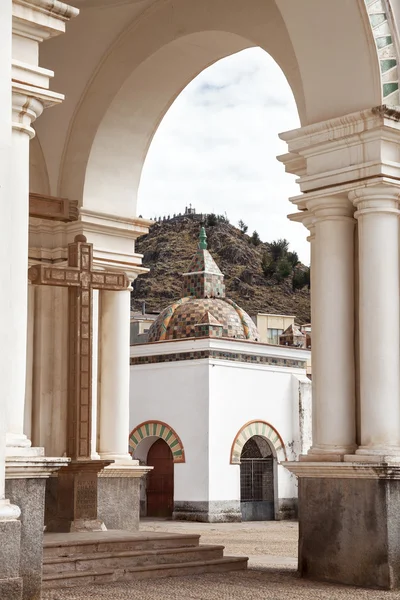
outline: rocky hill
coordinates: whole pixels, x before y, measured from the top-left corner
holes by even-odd
[[[297,322],[301,324],[310,321],[310,297],[308,284],[293,291],[293,274],[306,274],[308,269],[299,263],[294,271],[292,266],[282,275],[274,274],[272,268],[265,265],[272,261],[271,244],[260,243],[256,245],[249,236],[227,222],[195,215],[187,215],[153,223],[148,234],[137,239],[136,252],[144,254],[143,265],[151,269],[149,273],[139,276],[134,283],[134,289],[132,293],[132,307],[136,310],[140,310],[145,300],[147,312],[159,312],[174,300],[181,297],[181,274],[185,272],[192,256],[196,251],[200,226],[205,223],[208,239],[208,248],[225,276],[226,294],[241,306],[252,316],[260,312],[296,315]]]

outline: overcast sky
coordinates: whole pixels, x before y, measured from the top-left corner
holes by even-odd
[[[295,177],[285,173],[283,165],[274,157],[287,151],[285,143],[279,140],[277,133],[299,127],[299,120],[292,92],[283,74],[272,58],[259,48],[246,50],[222,60],[205,70],[186,87],[173,104],[163,120],[151,144],[143,171],[139,193],[138,214],[148,218],[182,212],[190,202],[198,212],[225,214],[235,226],[240,218],[248,225],[250,234],[256,229],[264,242],[284,237],[290,241],[291,248],[297,251],[302,261],[309,265],[309,249],[306,241],[307,231],[302,225],[289,222],[285,215],[295,211],[295,207],[289,203],[288,198],[299,193]]]

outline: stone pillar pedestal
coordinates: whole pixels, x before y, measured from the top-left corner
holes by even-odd
[[[18,519],[20,515],[20,509],[16,506],[11,504],[9,500],[2,499],[0,502],[0,598],[12,600],[22,600],[22,591],[23,581],[20,575],[21,530],[21,523]]]
[[[104,523],[108,529],[124,529],[130,531],[137,531],[139,527],[140,499],[140,480],[147,472],[151,470],[151,467],[139,466],[137,461],[131,461],[131,465],[127,466],[115,465],[111,465],[100,472],[98,478],[98,516]]]
[[[400,587],[400,464],[322,463],[301,462],[284,465],[299,477],[299,521],[300,533],[298,567],[302,576],[330,582],[366,587],[392,589]]]
[[[110,461],[91,460],[83,461],[73,460],[68,466],[60,470],[57,477],[50,480],[47,491],[45,523],[47,532],[72,532],[103,531],[107,529],[103,521],[98,515],[98,474],[105,466],[109,465]]]
[[[10,501],[18,505],[21,511],[20,520],[7,525],[2,533],[9,531],[10,537],[9,541],[2,543],[2,537],[0,532],[0,571],[2,567],[2,551],[5,556],[11,556],[18,541],[18,573],[23,583],[23,600],[39,600],[41,587],[43,554],[43,522],[46,479],[53,473],[69,462],[67,458],[47,458],[40,453],[40,449],[35,449],[38,455],[28,457],[22,456],[8,457],[6,464],[6,494]],[[14,596],[1,593],[2,589],[0,580],[0,598],[14,598]],[[15,564],[16,558],[9,561],[12,568]],[[12,584],[17,588],[17,583]]]

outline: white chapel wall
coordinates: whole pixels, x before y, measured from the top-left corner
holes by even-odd
[[[163,421],[175,430],[184,445],[186,462],[174,466],[174,500],[195,501],[208,500],[208,459],[209,451],[207,442],[208,420],[208,363],[196,361],[180,361],[175,363],[162,363],[131,367],[130,396],[130,428],[131,432],[140,423],[151,420]]]

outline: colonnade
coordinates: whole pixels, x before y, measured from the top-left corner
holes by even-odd
[[[313,444],[308,455],[301,460],[318,461],[377,461],[400,455],[400,402],[399,375],[400,371],[399,272],[399,217],[400,187],[390,182],[360,187],[339,195],[316,197],[307,202],[307,210],[292,217],[303,222],[310,232],[312,280],[311,284],[313,340],[312,350],[313,372]],[[357,360],[359,365],[359,376],[356,369]]]

